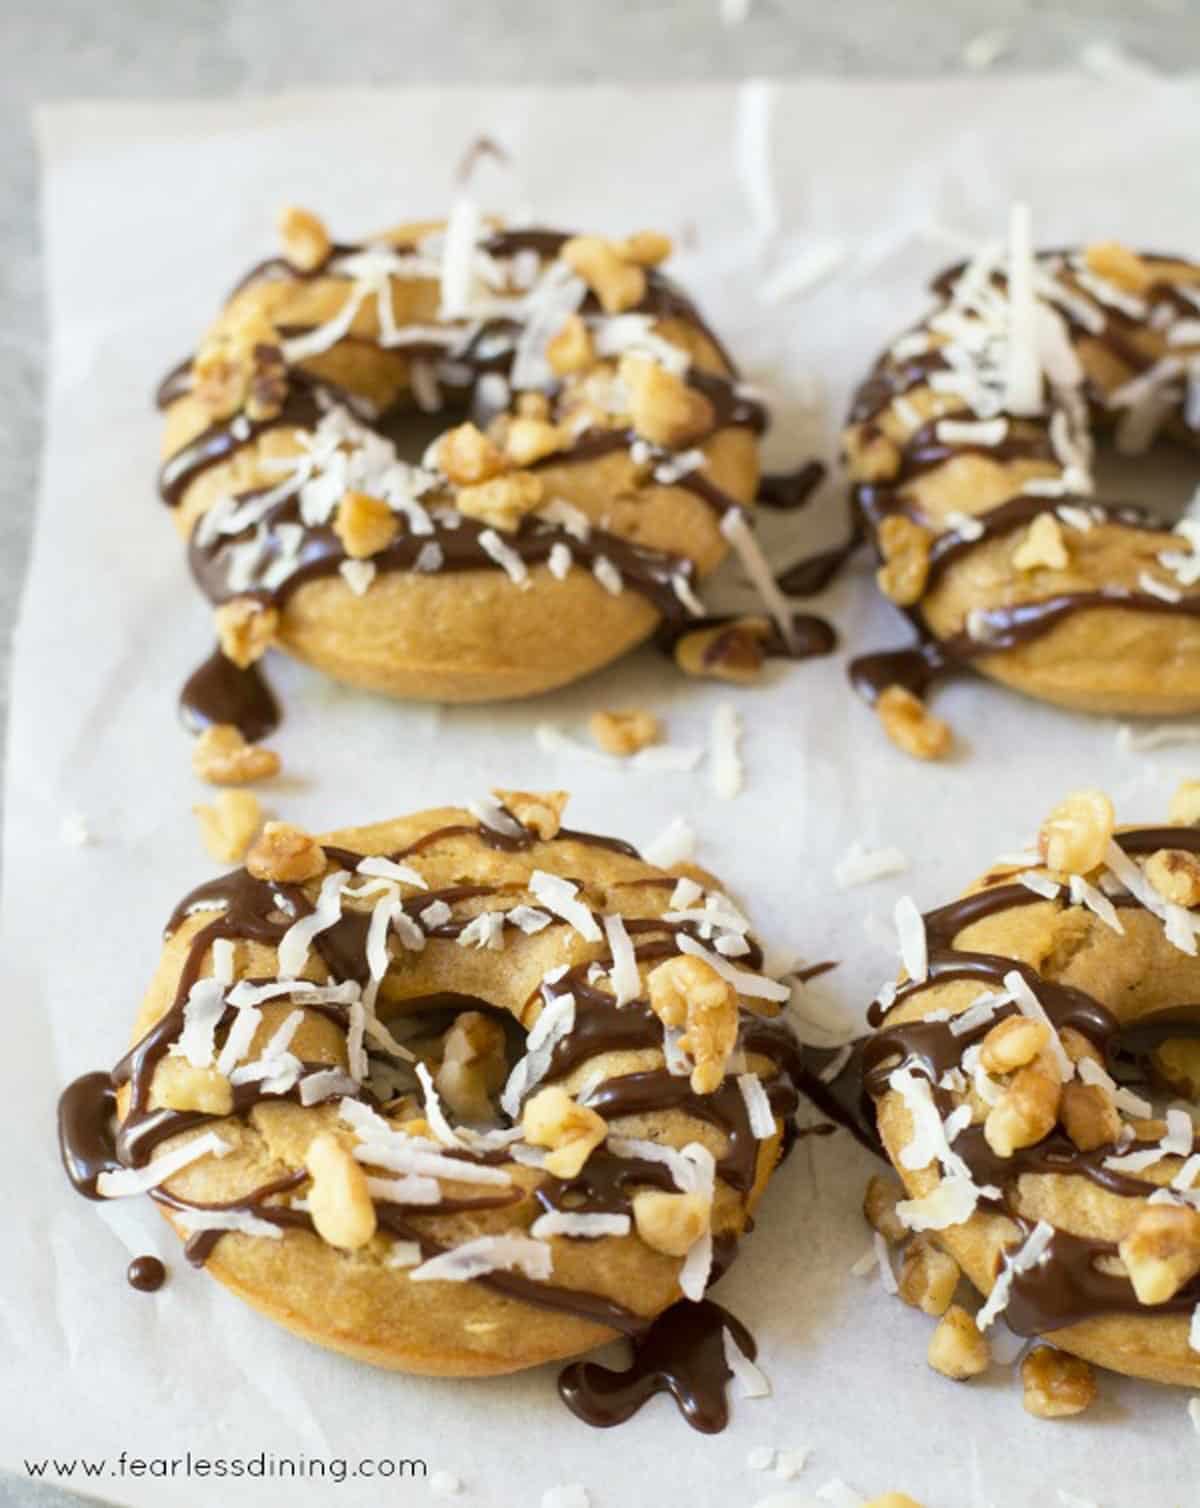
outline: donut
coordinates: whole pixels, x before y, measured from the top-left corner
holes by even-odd
[[[127,1053],[111,1074],[86,1074],[64,1093],[59,1112],[63,1159],[76,1189],[95,1198],[147,1193],[184,1241],[187,1257],[260,1312],[308,1340],[378,1366],[431,1375],[502,1374],[581,1352],[613,1336],[638,1337],[677,1300],[705,1315],[704,1287],[728,1266],[779,1158],[797,1101],[796,1039],[778,1016],[790,986],[768,976],[747,920],[717,885],[645,863],[627,843],[561,826],[564,793],[503,792],[470,808],[443,808],[316,838],[284,824],[267,824],[240,868],[198,887],[176,908]]]
[[[1163,826],[1114,829],[1112,805],[1101,791],[1077,791],[1052,811],[1026,864],[999,863],[958,899],[920,918],[914,905],[900,926],[905,972],[871,1007],[875,1030],[863,1048],[862,1072],[884,1146],[910,1197],[897,1207],[903,1223],[946,1249],[987,1299],[979,1318],[984,1328],[1000,1315],[1018,1336],[1049,1336],[1061,1350],[1111,1370],[1165,1383],[1200,1386],[1200,1146],[1185,1103],[1200,1097],[1200,782],[1186,783]]]
[[[409,224],[357,244],[334,243],[314,215],[291,209],[282,218],[284,254],[259,264],[238,283],[195,354],[164,378],[157,397],[166,414],[158,489],[187,545],[191,573],[213,606],[226,665],[209,668],[188,703],[195,720],[213,720],[204,701],[248,699],[238,675],[272,646],[350,684],[397,697],[466,702],[528,696],[572,681],[619,657],[663,623],[702,613],[696,587],[734,543],[745,550],[765,412],[690,299],[660,270],[671,242],[649,231],[616,241],[544,230],[494,230],[465,202],[445,224]]]
[[[939,675],[967,666],[1035,698],[1078,710],[1109,714],[1172,715],[1200,709],[1200,522],[1186,515],[1174,530],[1136,505],[1104,503],[1094,497],[1093,435],[1111,433],[1119,450],[1144,451],[1160,436],[1195,444],[1200,427],[1200,265],[1181,258],[1139,254],[1113,242],[1032,256],[1018,215],[1007,260],[993,247],[938,278],[934,310],[885,349],[853,400],[843,438],[856,534],[868,540],[879,563],[877,585],[918,630],[914,650],[863,656],[851,668],[852,679],[898,742],[905,744],[903,715]],[[939,755],[949,740],[933,738],[911,752]]]

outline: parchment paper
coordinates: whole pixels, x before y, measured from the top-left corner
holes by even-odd
[[[188,808],[202,798],[173,709],[178,684],[208,647],[207,613],[152,486],[159,426],[148,397],[160,372],[189,349],[234,277],[273,247],[272,216],[283,201],[314,205],[343,236],[445,210],[463,150],[485,132],[511,152],[514,170],[481,169],[479,195],[547,222],[622,233],[643,223],[672,232],[683,246],[677,269],[753,378],[777,396],[771,463],[831,453],[849,388],[887,337],[924,308],[924,281],[969,241],[1002,234],[1011,200],[1027,198],[1043,245],[1113,235],[1162,249],[1200,246],[1194,167],[1200,112],[1195,83],[1053,79],[901,85],[829,84],[647,89],[310,93],[262,102],[64,106],[41,115],[52,350],[47,442],[32,568],[16,645],[4,859],[6,1221],[0,1256],[3,1465],[49,1455],[418,1457],[463,1479],[463,1504],[525,1505],[560,1483],[584,1483],[595,1506],[804,1504],[833,1477],[869,1496],[900,1487],[933,1508],[1054,1504],[1060,1487],[1110,1508],[1198,1502],[1200,1448],[1182,1393],[1103,1377],[1100,1402],[1081,1419],[1057,1425],[1028,1419],[1010,1368],[957,1387],[926,1368],[931,1322],[847,1271],[868,1242],[858,1205],[870,1161],[843,1137],[803,1141],[769,1193],[758,1228],[719,1294],[757,1334],[773,1397],[736,1403],[732,1428],[711,1440],[689,1431],[662,1398],[616,1434],[590,1431],[557,1404],[553,1369],[495,1382],[434,1382],[375,1372],[292,1339],[184,1264],[172,1237],[144,1204],[103,1215],[71,1194],[57,1162],[52,1119],[59,1086],[120,1054],[173,901],[209,873]],[[680,813],[769,941],[840,962],[824,993],[857,1014],[892,964],[874,928],[905,890],[926,907],[947,899],[993,854],[1021,844],[1066,785],[1106,786],[1127,818],[1154,818],[1190,761],[1185,747],[1138,756],[1117,750],[1113,723],[1068,715],[970,680],[945,690],[937,707],[962,734],[959,758],[928,768],[896,756],[845,686],[841,657],[782,670],[764,688],[732,695],[745,720],[746,792],[731,803],[712,796],[707,775],[656,777],[540,751],[531,731],[540,718],[581,733],[589,710],[646,704],[666,717],[673,743],[701,743],[723,689],[683,682],[649,650],[568,691],[530,704],[439,712],[355,694],[286,663],[271,668],[288,710],[272,809],[317,830],[470,796],[494,784],[572,787],[574,823],[646,841]],[[125,1503],[425,1503],[428,1483],[225,1483],[106,1477],[87,1485],[78,1467],[73,1483]],[[888,645],[904,635],[860,566],[822,600],[852,648]],[[780,565],[841,535],[841,495],[831,483],[807,513],[765,521],[764,540]],[[913,861],[909,875],[841,894],[832,867],[854,839],[899,845]],[[800,252],[834,246],[846,259],[824,285],[782,305],[759,300],[761,279]],[[787,1484],[746,1466],[749,1450],[768,1445],[813,1451],[804,1474]],[[131,1292],[122,1269],[136,1251],[160,1251],[173,1271],[157,1297]],[[83,820],[93,840],[76,848],[61,833]],[[726,601],[746,601],[735,570],[726,570]]]

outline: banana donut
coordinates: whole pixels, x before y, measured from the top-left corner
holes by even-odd
[[[283,217],[284,255],[258,265],[238,284],[195,355],[167,376],[158,393],[166,417],[159,490],[186,542],[193,576],[215,606],[226,688],[271,644],[351,684],[399,697],[465,702],[529,696],[583,676],[624,653],[662,623],[702,613],[695,588],[734,543],[747,549],[746,511],[755,495],[764,407],[738,382],[732,361],[687,296],[659,268],[672,247],[666,237],[646,231],[619,242],[542,230],[494,230],[464,203],[445,225],[406,225],[361,244],[334,244],[315,217],[294,209]],[[195,695],[212,694],[223,677],[212,667]]]
[[[64,1163],[77,1189],[95,1198],[147,1192],[186,1243],[186,1254],[248,1303],[304,1338],[379,1366],[432,1375],[500,1374],[575,1354],[615,1335],[638,1336],[682,1294],[702,1308],[705,1285],[728,1264],[779,1158],[796,1104],[796,1041],[778,1015],[789,986],[767,976],[746,918],[717,887],[643,862],[628,844],[560,826],[564,795],[503,792],[469,810],[445,808],[317,838],[269,823],[240,869],[199,887],[177,907],[128,1052],[112,1074],[87,1074],[64,1093],[59,1112]]]
[[[928,316],[888,347],[856,394],[843,437],[857,531],[868,538],[880,563],[876,582],[913,623],[921,640],[914,650],[865,656],[852,665],[851,677],[902,745],[905,716],[938,674],[968,666],[1036,698],[1095,713],[1171,715],[1200,709],[1200,520],[1187,516],[1174,530],[1139,508],[1094,499],[1093,432],[1111,431],[1124,452],[1144,451],[1160,434],[1195,445],[1200,427],[1200,266],[1188,260],[1138,254],[1111,242],[1069,252],[1031,253],[1018,215],[1007,262],[996,247],[943,275],[934,285],[940,300]],[[949,741],[932,739],[921,753],[939,754]]]
[[[1200,1385],[1200,1154],[1192,1116],[1200,1091],[1200,782],[1188,782],[1176,797],[1168,826],[1114,830],[1112,806],[1102,792],[1078,791],[1053,811],[1027,864],[999,863],[958,900],[920,918],[912,904],[900,927],[905,976],[876,1000],[862,1062],[882,1141],[910,1196],[896,1207],[905,1227],[932,1233],[985,1296],[981,1328],[1001,1315],[1019,1336],[1047,1335],[1064,1351],[1124,1374],[1193,1387]]]

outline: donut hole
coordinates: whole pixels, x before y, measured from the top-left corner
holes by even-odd
[[[474,997],[449,994],[423,1003],[419,1012],[389,1022],[389,1028],[430,1071],[449,1121],[482,1130],[501,1129],[509,1123],[499,1104],[499,1095],[515,1064],[526,1054],[526,1032],[510,1013]],[[422,1093],[415,1073],[406,1065],[396,1069],[385,1065],[379,1084],[386,1098],[414,1115],[421,1115]]]
[[[1146,450],[1136,454],[1122,453],[1111,432],[1097,432],[1093,468],[1096,499],[1111,504],[1138,502],[1154,520],[1172,528],[1184,514],[1200,483],[1200,450],[1172,438],[1160,437]]]

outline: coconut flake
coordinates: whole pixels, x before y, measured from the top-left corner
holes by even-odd
[[[563,877],[536,869],[530,877],[529,890],[545,908],[565,921],[586,941],[599,941],[602,935],[601,930],[588,906],[577,899],[578,886]]]
[[[425,1117],[437,1140],[445,1147],[461,1148],[463,1144],[448,1120],[442,1105],[431,1073],[426,1064],[419,1062],[414,1067],[423,1092]]]
[[[909,867],[906,855],[895,846],[869,850],[862,843],[855,841],[835,867],[834,880],[839,889],[846,889],[906,871]]]
[[[339,573],[356,596],[364,596],[376,576],[376,566],[373,561],[367,560],[348,559],[339,564]]]
[[[1124,927],[1111,900],[1081,876],[1071,875],[1069,881],[1071,902],[1076,905],[1082,905],[1092,912],[1106,925],[1119,934],[1124,935]]]
[[[283,1230],[279,1225],[255,1215],[250,1210],[236,1210],[176,1209],[172,1208],[170,1212],[171,1221],[189,1233],[198,1233],[206,1231],[226,1231],[278,1240],[282,1238]]]
[[[701,942],[682,932],[676,939],[676,944],[681,952],[690,954],[705,961],[741,995],[752,998],[762,998],[782,1003],[790,999],[791,992],[790,986],[758,974],[739,969],[722,956],[707,949]]]
[[[656,773],[686,773],[695,770],[703,758],[706,750],[698,747],[682,747],[667,745],[655,745],[637,751],[628,761],[629,767],[640,771]]]
[[[899,1202],[896,1206],[897,1215],[906,1227],[914,1232],[945,1229],[965,1223],[975,1212],[980,1191],[969,1178],[955,1175],[944,1177],[932,1191],[923,1197]]]
[[[738,747],[742,733],[741,719],[731,703],[721,703],[715,709],[712,717],[710,739],[711,780],[714,793],[723,799],[733,799],[741,792],[744,782],[744,769]]]
[[[398,863],[384,856],[369,856],[362,859],[356,869],[356,873],[371,877],[382,878],[409,885],[424,890],[428,889],[428,884],[418,871],[409,865]]]
[[[504,913],[505,919],[526,935],[534,935],[551,925],[552,919],[548,913],[522,903]]]
[[[1074,1077],[1075,1067],[1062,1045],[1057,1029],[1022,973],[1014,969],[1005,974],[1003,983],[1022,1014],[1043,1023],[1050,1031],[1050,1048],[1058,1064],[1062,1080],[1064,1084]]]
[[[890,1254],[886,1240],[880,1232],[873,1232],[873,1243],[877,1258],[881,1282],[885,1292],[890,1295],[898,1294],[898,1285],[892,1268]]]
[[[623,579],[619,570],[608,557],[599,554],[594,560],[592,566],[592,574],[598,582],[610,595],[620,596],[624,589]]]
[[[553,1271],[552,1249],[544,1242],[521,1236],[504,1235],[479,1237],[468,1241],[425,1262],[409,1274],[410,1281],[468,1281],[491,1272],[504,1270],[517,1271],[534,1281],[548,1281]]]
[[[303,1077],[299,1084],[300,1103],[306,1107],[337,1097],[354,1094],[358,1087],[354,1080],[347,1074],[338,1069],[331,1068],[316,1071]]]
[[[500,1097],[501,1108],[515,1121],[519,1118],[522,1102],[532,1088],[538,1084],[548,1071],[553,1052],[558,1043],[574,1029],[576,1004],[574,994],[566,993],[556,996],[545,1006],[527,1037],[525,1055],[514,1064]]]
[[[1013,877],[1015,881],[1044,899],[1053,899],[1058,896],[1062,888],[1060,884],[1044,874],[1028,870],[1017,874]]]
[[[573,565],[573,556],[569,547],[561,541],[557,541],[552,546],[547,559],[547,567],[551,575],[561,581],[566,579]]]
[[[1010,215],[1008,256],[1008,329],[1005,406],[1012,414],[1026,416],[1039,413],[1042,405],[1042,378],[1037,341],[1037,306],[1034,286],[1035,262],[1032,244],[1031,215],[1027,204],[1015,204]]]
[[[478,537],[478,543],[488,556],[505,571],[509,578],[519,589],[526,590],[532,585],[525,562],[517,552],[507,545],[494,529],[485,529]]]
[[[1008,421],[1003,416],[981,421],[959,421],[951,419],[940,419],[935,426],[935,437],[942,443],[949,445],[979,445],[994,448],[1003,442],[1008,432]]]
[[[826,281],[846,263],[847,255],[844,246],[836,242],[819,242],[802,247],[763,281],[759,289],[759,299],[766,304],[780,304],[806,293]]]
[[[696,834],[690,823],[682,817],[675,817],[662,832],[643,848],[643,858],[647,863],[660,868],[669,869],[691,860],[695,856]]]
[[[726,1363],[741,1389],[741,1396],[749,1400],[771,1396],[771,1386],[764,1373],[742,1349],[732,1330],[728,1326],[723,1329],[723,1346]]]
[[[231,1145],[211,1130],[186,1143],[156,1157],[143,1167],[104,1170],[97,1177],[97,1191],[103,1198],[118,1198],[142,1194],[160,1186],[164,1181],[187,1166],[209,1155],[223,1158],[231,1149]]]
[[[641,984],[634,948],[623,920],[620,915],[606,915],[603,921],[612,959],[611,979],[614,991],[616,1005],[620,1007],[637,998],[640,992]]]
[[[1004,1253],[1004,1266],[995,1281],[989,1297],[977,1315],[976,1321],[980,1331],[986,1331],[1007,1305],[1014,1276],[1030,1270],[1041,1262],[1054,1236],[1054,1226],[1040,1219],[1017,1251]]]
[[[901,960],[910,979],[917,983],[922,983],[928,978],[928,953],[924,919],[910,896],[903,896],[897,902],[893,911],[893,918],[899,942]]]
[[[1148,571],[1143,570],[1139,575],[1138,582],[1140,589],[1146,593],[1168,603],[1175,604],[1182,601],[1183,596],[1182,592],[1157,578]]]
[[[341,891],[351,878],[345,870],[338,870],[324,878],[321,886],[317,903],[312,913],[293,923],[278,944],[277,954],[279,974],[289,979],[295,979],[305,965],[312,942],[315,937],[335,924],[341,917]]]
[[[793,622],[792,608],[776,582],[775,577],[748,522],[745,510],[737,506],[727,509],[720,522],[721,532],[733,546],[749,579],[778,628],[783,642],[789,651],[796,653],[800,648]]]
[[[750,1073],[737,1075],[737,1083],[746,1107],[751,1134],[758,1140],[765,1140],[774,1135],[776,1128],[775,1117],[766,1092],[758,1076]]]
[[[473,947],[479,950],[500,951],[504,945],[503,933],[505,913],[498,911],[483,911],[473,918],[463,927],[456,940],[458,946],[465,948]]]
[[[198,980],[190,989],[184,1009],[183,1026],[179,1036],[170,1049],[170,1055],[183,1057],[193,1068],[203,1068],[212,1065],[215,1051],[215,1032],[224,1014],[226,984],[215,977]]]
[[[591,1499],[584,1485],[575,1483],[553,1487],[543,1492],[541,1500],[541,1508],[591,1508]]]
[[[556,1210],[545,1213],[537,1218],[529,1229],[535,1239],[543,1240],[556,1235],[580,1239],[595,1239],[607,1237],[621,1237],[629,1234],[631,1229],[630,1216],[621,1214],[583,1214]]]

